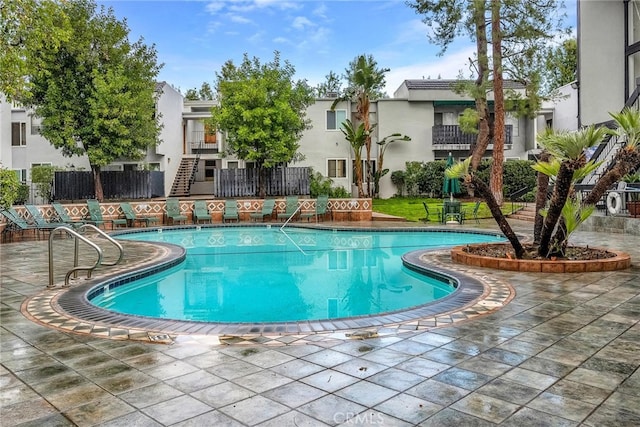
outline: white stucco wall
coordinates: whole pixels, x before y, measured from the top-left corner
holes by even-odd
[[[11,138],[11,107],[10,103],[6,102],[4,95],[0,94],[0,166],[11,169],[12,165]]]
[[[587,125],[610,120],[609,112],[622,110],[626,97],[624,90],[625,63],[624,56],[624,10],[622,1],[592,0],[587,1],[581,0],[578,4],[578,80],[580,87],[579,102],[581,125]]]

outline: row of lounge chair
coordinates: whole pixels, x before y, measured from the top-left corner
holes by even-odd
[[[33,230],[39,239],[41,233],[50,232],[61,226],[77,227],[86,223],[105,228],[108,223],[111,229],[138,225],[151,226],[161,221],[157,216],[148,216],[137,214],[129,202],[121,202],[120,207],[124,218],[105,218],[102,214],[100,203],[96,200],[87,200],[88,215],[80,220],[72,219],[64,206],[58,202],[51,203],[57,217],[47,221],[35,205],[24,205],[30,218],[24,218],[12,208],[0,212],[6,218],[8,225],[3,232],[7,233],[24,232],[28,230]],[[329,212],[328,203],[328,196],[320,196],[316,199],[315,210],[300,212],[298,196],[287,196],[285,211],[276,213],[276,201],[272,199],[266,199],[258,211],[250,213],[250,220],[263,222],[275,218],[281,221],[324,219]],[[179,200],[175,198],[167,198],[166,203],[167,223],[172,224],[185,223],[189,216],[181,211]],[[195,200],[192,214],[194,223],[213,222],[205,200]],[[240,217],[236,200],[226,200],[222,218],[223,222],[235,221],[239,223]]]

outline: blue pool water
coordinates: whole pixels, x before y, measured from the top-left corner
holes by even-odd
[[[186,261],[175,267],[102,293],[90,301],[95,305],[121,313],[169,319],[217,322],[264,322],[312,320],[379,314],[417,306],[442,298],[455,290],[449,283],[417,273],[403,266],[401,256],[411,250],[445,247],[470,243],[503,241],[496,235],[454,232],[404,231],[346,231],[288,228],[284,232],[275,227],[224,227],[214,228],[167,230],[119,235],[117,238],[175,243],[188,249]]]

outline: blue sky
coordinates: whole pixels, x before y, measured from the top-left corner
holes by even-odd
[[[373,55],[380,67],[391,69],[386,75],[387,92],[391,97],[404,79],[437,78],[456,78],[461,70],[465,76],[469,75],[468,58],[473,55],[475,45],[463,37],[452,44],[443,56],[438,55],[440,48],[429,43],[427,36],[429,29],[417,14],[401,0],[271,0],[141,1],[99,1],[99,3],[113,8],[117,18],[126,18],[130,31],[130,41],[143,37],[147,44],[155,44],[158,52],[158,61],[165,64],[158,77],[184,92],[190,88],[199,88],[204,81],[214,84],[216,73],[228,59],[239,64],[244,53],[257,57],[264,63],[272,60],[275,49],[294,66],[297,78],[307,80],[313,87],[324,80],[330,70],[342,75],[355,56],[365,53]],[[566,7],[570,22],[575,21],[575,0],[569,0]]]

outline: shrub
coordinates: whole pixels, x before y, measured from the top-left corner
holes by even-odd
[[[344,187],[332,187],[333,182],[331,178],[325,177],[319,172],[314,172],[310,169],[310,197],[316,198],[320,195],[327,195],[333,198],[347,198],[352,196]]]
[[[15,171],[10,170],[6,168],[0,167],[0,209],[8,209],[13,205],[18,198],[20,190],[21,184]],[[27,189],[27,196],[28,194],[28,187]]]
[[[405,172],[400,170],[398,170],[391,173],[391,182],[397,187],[398,191],[396,195],[400,197],[402,197],[404,192],[405,178]]]
[[[43,198],[48,202],[52,202],[52,190],[54,175],[56,170],[60,170],[57,167],[49,165],[32,166],[31,171],[32,182],[36,187],[36,195]]]

